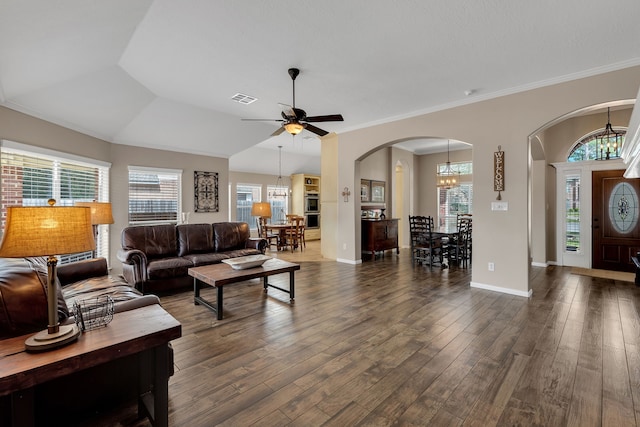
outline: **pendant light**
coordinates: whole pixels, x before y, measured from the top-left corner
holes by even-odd
[[[610,120],[610,107],[607,110],[607,123],[604,132],[599,135],[596,139],[596,160],[605,160],[616,159],[620,157],[620,151],[623,137],[623,133],[613,130]]]
[[[459,183],[459,179],[460,173],[452,170],[449,156],[450,152],[449,148],[450,140],[447,140],[447,160],[445,168],[442,170],[438,170],[437,175],[437,180],[436,182],[437,188],[450,189],[456,187]]]
[[[272,198],[285,198],[287,195],[284,187],[282,183],[281,166],[281,152],[282,146],[278,146],[279,150],[279,175],[277,179],[276,184],[275,190],[271,193],[268,195]]]

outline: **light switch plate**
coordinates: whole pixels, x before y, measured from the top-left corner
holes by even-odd
[[[492,202],[491,205],[491,210],[494,211],[508,211],[508,202],[504,201],[500,201],[496,202]]]

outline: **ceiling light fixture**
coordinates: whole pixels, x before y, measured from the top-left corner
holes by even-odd
[[[610,107],[607,110],[607,123],[604,132],[599,135],[596,139],[596,160],[605,160],[616,159],[620,157],[620,149],[622,144],[623,134],[622,132],[618,132],[613,129],[610,120]]]
[[[300,133],[304,128],[304,126],[298,122],[290,122],[283,125],[286,131],[292,135],[296,135]]]
[[[436,184],[438,188],[445,189],[450,189],[458,186],[460,173],[452,171],[451,164],[449,158],[450,151],[449,148],[450,141],[447,139],[447,161],[445,166],[442,170],[438,167]]]
[[[275,190],[271,193],[269,193],[270,198],[285,198],[287,195],[283,185],[282,186],[281,165],[281,152],[282,146],[278,146],[279,150],[279,175],[277,179],[276,184]]]

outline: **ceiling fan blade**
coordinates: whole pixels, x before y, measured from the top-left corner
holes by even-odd
[[[281,126],[282,127],[280,127],[270,135],[271,137],[280,135],[281,134],[285,131],[285,128]]]
[[[341,114],[334,114],[332,115],[314,116],[310,117],[306,117],[305,121],[310,122],[317,122],[338,121],[344,121],[344,120]]]
[[[324,136],[328,134],[328,132],[321,129],[313,125],[309,124],[305,124],[305,129],[316,134],[320,136]]]
[[[259,119],[245,118],[241,118],[241,121],[267,121],[280,122],[284,122],[284,120],[280,119]]]

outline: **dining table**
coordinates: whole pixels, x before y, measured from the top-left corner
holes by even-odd
[[[268,223],[264,226],[266,230],[278,234],[278,238],[277,249],[280,250],[286,247],[286,236],[287,230],[292,230],[295,226],[291,223]]]

